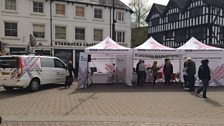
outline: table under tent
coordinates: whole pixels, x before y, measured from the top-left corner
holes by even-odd
[[[107,37],[101,42],[91,47],[85,48],[85,53],[86,53],[90,56],[92,61],[88,62],[88,70],[90,74],[88,81],[89,84],[103,84],[120,83],[124,83],[130,86],[133,84],[131,84],[132,72],[132,66],[133,56],[132,49],[122,46],[115,42],[109,37]]]
[[[180,62],[181,58],[180,54],[178,54],[177,50],[173,48],[167,47],[163,45],[158,42],[152,37],[151,37],[139,46],[135,48],[134,49],[134,60],[133,67],[136,68],[136,66],[137,62],[141,59],[145,61],[146,67],[149,68],[151,67],[154,61],[158,61],[157,65],[163,67],[165,63],[165,59],[170,59],[171,62],[173,66],[174,72],[174,73],[171,79],[174,81],[176,80],[176,76],[179,72],[180,74]],[[152,82],[152,73],[150,69],[147,70],[146,82]],[[162,74],[163,68],[161,68],[158,73],[158,80],[163,81],[163,72]],[[135,77],[134,81],[137,78],[135,72],[134,75]]]
[[[177,49],[183,57],[181,63],[182,61],[181,69],[183,69],[183,65],[186,60],[187,57],[191,57],[191,58],[196,64],[196,77],[197,77],[196,82],[196,86],[197,86],[201,83],[197,76],[197,75],[198,69],[201,64],[201,60],[206,59],[210,60],[209,61],[209,65],[211,72],[211,77],[210,86],[224,86],[224,53],[223,49],[215,47],[210,46],[202,43],[195,38],[193,36],[190,40],[180,47],[178,48]]]

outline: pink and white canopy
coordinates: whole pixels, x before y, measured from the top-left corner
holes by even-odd
[[[114,41],[109,37],[106,37],[104,40],[97,44],[93,46],[89,47],[85,49],[86,52],[97,51],[116,51],[120,50],[124,51],[127,50],[127,51],[131,49],[120,45]]]
[[[149,39],[139,46],[134,48],[134,49],[138,49],[153,50],[176,50],[173,48],[171,48],[163,45],[158,42],[152,37],[149,38]]]
[[[194,50],[221,50],[221,48],[219,48],[211,46],[204,44],[196,39],[196,38],[193,37],[183,45],[180,47],[176,49],[189,50],[187,49]]]

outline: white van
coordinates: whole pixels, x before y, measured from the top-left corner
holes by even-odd
[[[15,88],[28,88],[33,91],[34,91],[38,90],[40,85],[44,84],[55,83],[64,83],[67,74],[66,67],[65,63],[63,61],[56,57],[45,56],[25,55],[9,55],[7,56],[0,56],[0,85],[4,85],[2,86],[7,90],[12,90]]]

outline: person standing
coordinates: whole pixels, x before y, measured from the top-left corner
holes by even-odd
[[[140,82],[140,77],[139,68],[139,64],[143,61],[140,59],[137,64],[136,67],[137,80],[137,86],[139,86]]]
[[[165,59],[165,64],[163,68],[163,72],[165,77],[165,86],[170,85],[168,86],[172,85],[170,83],[171,77],[173,73],[173,66],[170,61],[170,59]]]
[[[157,65],[157,61],[154,61],[152,67],[150,69],[152,70],[153,82],[153,87],[155,87],[155,83],[157,79],[158,71],[161,67],[158,67]]]
[[[111,64],[113,65],[112,70],[112,77],[113,83],[116,83],[117,80],[116,69],[115,63]]]
[[[206,92],[207,94],[207,88],[209,84],[210,79],[211,79],[209,66],[208,65],[209,61],[206,59],[204,60],[203,61],[202,59],[201,64],[198,71],[198,76],[199,78],[202,82],[202,84],[197,91],[197,95],[200,94],[201,91],[203,91],[203,98],[207,98]]]
[[[189,56],[187,59],[187,67],[186,71],[188,76],[188,85],[189,91],[194,91],[195,85],[195,81],[196,67],[194,60],[193,62],[192,60]]]
[[[146,75],[146,70],[147,70],[143,59],[141,62],[142,63],[140,63],[138,68],[140,77],[140,81],[139,85],[142,86],[143,86],[144,81],[145,83]]]
[[[184,64],[183,72],[184,86],[185,89],[189,89],[188,86],[188,76],[186,71],[187,69],[187,63],[189,62],[185,61]]]

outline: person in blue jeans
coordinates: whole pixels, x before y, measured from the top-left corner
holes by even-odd
[[[208,67],[209,60],[206,59],[201,61],[201,66],[199,67],[198,74],[199,79],[202,81],[202,85],[198,88],[197,93],[197,95],[200,94],[201,91],[203,91],[203,98],[207,98],[207,93],[206,95],[207,91],[207,88],[209,84],[210,78],[211,80],[209,65]]]

